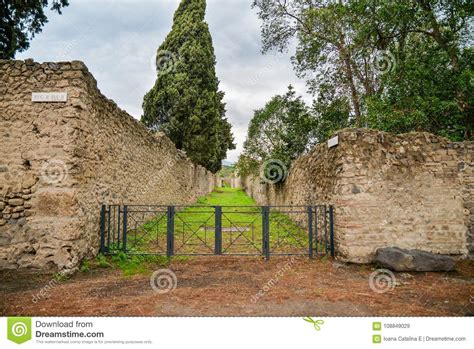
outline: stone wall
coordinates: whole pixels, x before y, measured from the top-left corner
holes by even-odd
[[[232,188],[242,188],[242,184],[241,179],[240,177],[232,176],[227,176],[229,177],[225,177],[221,178],[221,184],[224,184]]]
[[[348,129],[338,132],[339,145],[329,149],[326,143],[317,146],[308,154],[294,161],[284,185],[267,185],[258,178],[248,178],[243,180],[244,189],[260,204],[286,205],[328,203],[335,205],[335,240],[338,254],[341,259],[353,262],[368,262],[372,260],[375,250],[380,247],[397,246],[404,248],[414,248],[442,254],[463,255],[474,252],[473,238],[474,232],[474,179],[473,170],[474,142],[453,143],[443,138],[426,133],[414,133],[399,135],[364,129]]]
[[[195,165],[162,134],[152,135],[137,121],[100,93],[95,80],[82,62],[38,63],[27,61],[0,61],[0,269],[29,268],[74,270],[83,257],[97,254],[99,241],[99,213],[101,204],[133,203],[154,204],[180,204],[191,203],[214,188],[217,178],[200,166]],[[32,92],[67,92],[68,96],[66,103],[32,103]]]

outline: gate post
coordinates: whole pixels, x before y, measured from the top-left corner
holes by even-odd
[[[221,255],[222,253],[222,207],[220,206],[215,206],[215,254],[217,255]]]
[[[126,205],[124,205],[123,210],[123,242],[122,240],[123,248],[123,252],[127,253],[127,216],[128,206]]]
[[[323,210],[323,223],[322,221],[323,226],[321,228],[321,242],[325,241],[324,242],[324,252],[326,256],[327,254],[329,249],[328,234],[328,206],[325,204],[324,203]],[[324,233],[324,237],[323,239],[323,235]],[[324,228],[324,232],[323,230]]]
[[[107,252],[110,252],[111,241],[111,212],[112,208],[109,204],[107,212]],[[113,235],[113,230],[112,233]]]
[[[173,256],[174,252],[174,223],[175,207],[173,206],[168,206],[167,213],[167,257],[169,257]]]
[[[270,259],[270,251],[269,230],[269,207],[267,206],[262,206],[262,245],[263,253],[265,257],[266,261]]]
[[[105,253],[105,220],[106,206],[104,205],[101,206],[100,219],[100,253]]]
[[[330,228],[329,226],[330,232],[330,247],[331,257],[333,257],[335,256],[334,237],[334,228],[333,211],[333,207],[334,206],[330,205],[329,210],[329,220]]]
[[[117,243],[116,241],[117,246],[117,250],[120,250],[121,232],[120,233],[121,229],[121,206],[119,205],[117,205]]]
[[[307,207],[308,213],[308,236],[309,242],[308,240],[309,250],[309,257],[312,258],[313,258],[313,211],[311,206],[309,206]]]
[[[316,247],[315,249],[316,253],[316,256],[318,256],[319,252],[318,232],[318,215],[319,207],[317,204],[314,208],[314,243]]]

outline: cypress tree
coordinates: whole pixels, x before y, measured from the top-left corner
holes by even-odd
[[[157,79],[154,86],[144,97],[142,122],[150,129],[163,131],[175,144],[178,149],[184,150],[193,161],[205,167],[212,172],[220,171],[222,159],[225,159],[227,150],[235,148],[231,131],[231,126],[225,117],[225,105],[223,101],[224,93],[219,90],[219,81],[216,75],[215,68],[216,60],[210,32],[205,20],[206,0],[182,0],[174,15],[172,29],[158,49],[157,54]]]

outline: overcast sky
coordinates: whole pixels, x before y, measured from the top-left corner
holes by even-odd
[[[36,62],[75,60],[83,61],[97,80],[100,91],[137,119],[141,117],[143,96],[153,86],[155,79],[154,56],[158,47],[171,29],[173,14],[180,0],[70,0],[70,6],[64,9],[62,16],[47,10],[49,20],[42,32],[34,38],[29,50],[16,55],[17,59],[33,58]],[[208,0],[206,18],[212,35],[217,61],[217,74],[221,82],[220,87],[225,93],[225,101],[227,105],[227,116],[233,127],[233,131],[237,145],[237,149],[228,153],[228,160],[235,162],[242,149],[242,145],[245,139],[247,127],[255,109],[262,107],[273,95],[284,93],[289,83],[293,84],[299,94],[304,95],[309,102],[310,97],[305,94],[306,90],[305,84],[295,76],[290,60],[291,53],[261,55],[260,21],[257,16],[256,10],[251,8],[251,0]]]

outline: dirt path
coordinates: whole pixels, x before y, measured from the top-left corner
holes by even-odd
[[[291,261],[287,257],[275,258],[267,263],[259,258],[225,257],[196,257],[187,261],[173,262],[169,266],[177,276],[177,289],[165,294],[159,294],[150,287],[150,275],[124,277],[119,270],[103,269],[94,269],[86,273],[81,273],[66,281],[51,284],[51,276],[27,274],[20,275],[16,272],[0,274],[0,315],[69,316],[90,316],[97,315],[120,316],[340,316],[366,316],[370,315],[391,316],[455,316],[474,315],[474,275],[472,263],[464,262],[459,264],[456,273],[395,273],[396,281],[394,288],[384,293],[375,293],[369,285],[369,276],[375,269],[367,266],[347,265],[326,260],[310,260],[306,258],[297,258]],[[50,287],[41,296],[41,291],[49,282]]]

